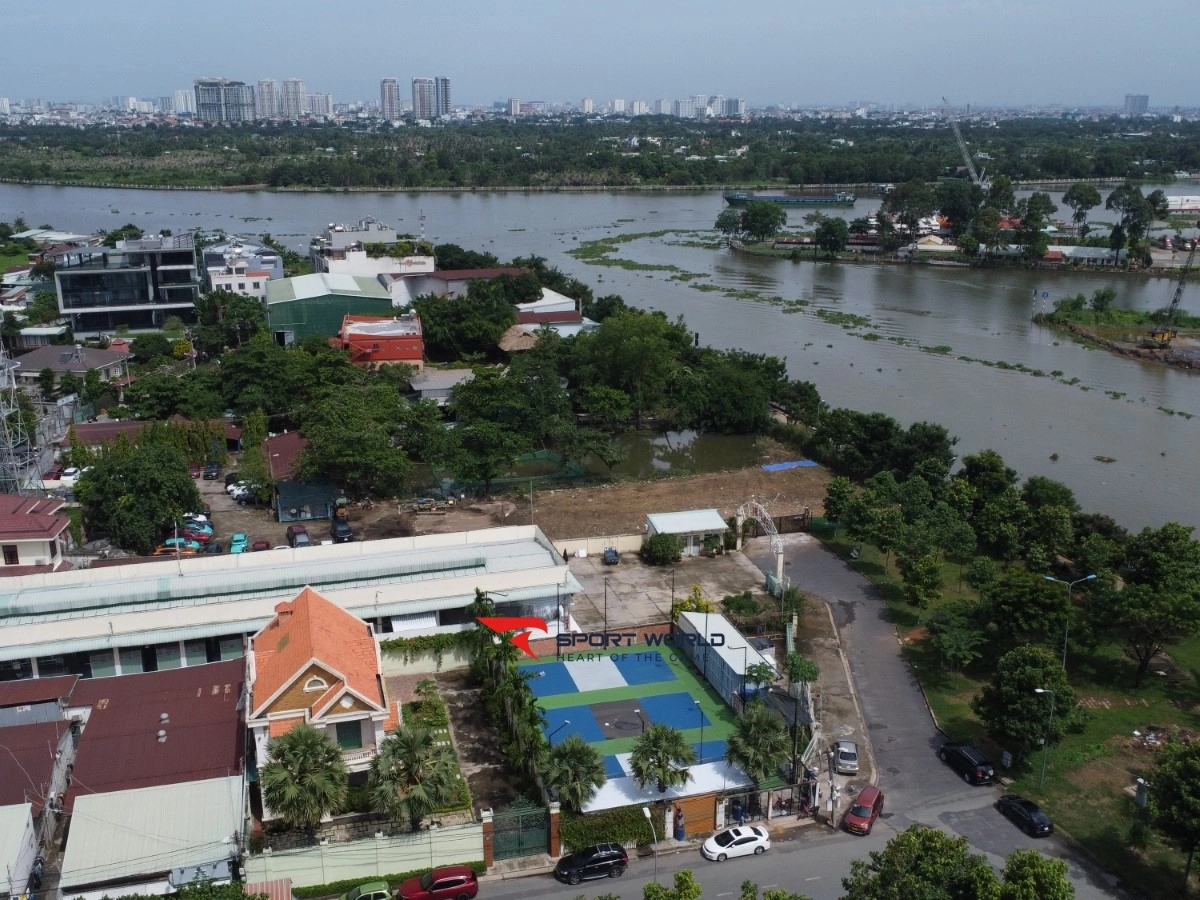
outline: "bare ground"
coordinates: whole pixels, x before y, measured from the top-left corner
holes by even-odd
[[[477,809],[502,809],[511,804],[519,794],[516,787],[517,778],[510,768],[500,748],[500,734],[487,718],[482,706],[479,689],[470,684],[468,672],[463,669],[439,673],[435,677],[450,717],[451,731],[461,770],[467,781],[472,800]]]

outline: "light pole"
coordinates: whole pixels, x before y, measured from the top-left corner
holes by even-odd
[[[607,600],[608,596],[608,579],[606,576],[604,579],[604,629],[607,634],[608,628]]]
[[[1055,704],[1055,698],[1053,690],[1041,688],[1035,688],[1034,692],[1039,695],[1044,694],[1050,694],[1050,707],[1046,733],[1043,743],[1044,747],[1043,760],[1039,782],[1039,790],[1041,790],[1044,783],[1048,755],[1049,741],[1053,720]]]
[[[652,835],[654,843],[654,880],[657,884],[657,869],[658,857],[657,836],[651,811],[648,806],[643,806],[642,810],[645,817],[649,823],[652,830]]]
[[[641,733],[645,735],[646,722],[639,707],[633,710],[638,717],[641,724]]]
[[[703,763],[704,759],[704,728],[705,716],[699,699],[694,701],[700,720],[700,750],[698,762]]]
[[[1086,582],[1096,580],[1097,575],[1093,573],[1083,578],[1070,582],[1064,581],[1051,576],[1043,576],[1046,581],[1062,584],[1067,586],[1068,607],[1070,606],[1072,592],[1075,585]],[[1070,609],[1068,608],[1068,612],[1067,623],[1064,628],[1064,635],[1062,665],[1064,672],[1066,669],[1067,646],[1069,631],[1069,623]]]
[[[570,725],[570,720],[564,720],[561,724],[550,733],[547,738],[547,743],[552,746],[552,740],[555,734],[563,728]]]

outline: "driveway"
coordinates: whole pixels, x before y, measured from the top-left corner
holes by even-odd
[[[991,807],[1001,791],[997,788],[968,786],[936,758],[936,750],[946,738],[936,727],[915,678],[900,654],[896,633],[881,597],[869,582],[810,535],[784,535],[785,574],[795,586],[830,605],[858,693],[881,786],[887,796],[884,824],[898,832],[917,822],[942,828],[967,837],[974,851],[986,854],[996,866],[1015,849],[1032,848],[1066,861],[1079,898],[1117,897],[1110,879],[1057,838],[1036,840],[1026,837]],[[754,539],[746,544],[745,553],[762,571],[775,571],[767,539]]]

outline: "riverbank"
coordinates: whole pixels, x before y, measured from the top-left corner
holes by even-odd
[[[1151,362],[1187,371],[1200,371],[1200,342],[1192,337],[1181,336],[1175,340],[1173,346],[1165,349],[1141,347],[1134,343],[1106,338],[1083,326],[1071,323],[1050,325],[1056,329],[1062,330],[1084,343],[1102,348],[1114,354],[1128,358]]]

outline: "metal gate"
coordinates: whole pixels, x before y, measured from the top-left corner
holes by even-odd
[[[519,798],[508,810],[493,815],[493,859],[498,860],[547,853],[549,849],[549,817],[547,809]]]

